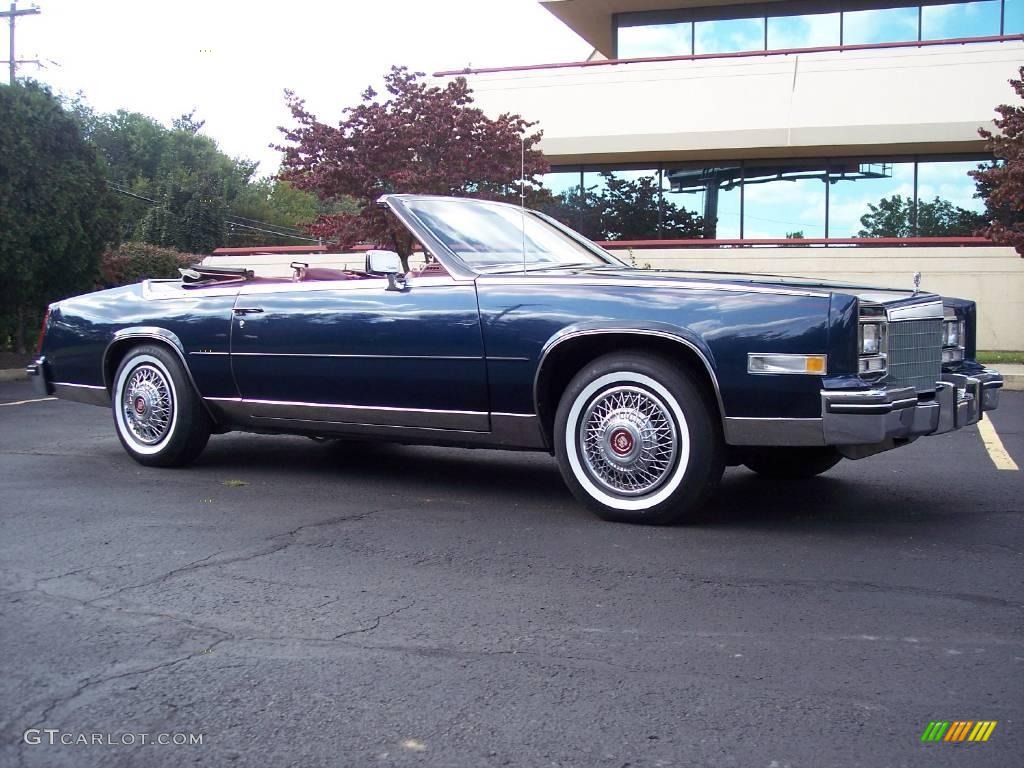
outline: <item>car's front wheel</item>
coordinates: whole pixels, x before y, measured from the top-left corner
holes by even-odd
[[[562,475],[573,494],[604,519],[621,522],[667,524],[692,516],[718,484],[724,468],[724,447],[715,403],[684,368],[653,354],[617,353],[598,358],[575,375],[563,394],[555,418],[555,449]]]
[[[157,345],[141,345],[130,350],[121,363],[115,376],[112,397],[113,416],[118,436],[127,453],[139,463],[149,466],[180,466],[191,462],[203,451],[211,434],[212,424],[178,359],[169,350]]]

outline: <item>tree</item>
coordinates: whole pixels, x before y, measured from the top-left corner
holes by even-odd
[[[915,227],[915,208],[913,198],[900,195],[880,199],[879,204],[868,204],[868,213],[861,217],[862,228],[858,233],[858,237],[886,237],[897,238],[916,237],[969,236],[985,225],[985,215],[964,209],[938,197],[931,201],[917,201]]]
[[[337,127],[320,122],[293,91],[286,91],[286,101],[297,126],[281,129],[287,145],[275,147],[285,153],[280,178],[300,189],[314,191],[321,200],[332,204],[347,195],[359,205],[358,211],[320,215],[309,231],[347,246],[361,242],[388,243],[406,261],[413,244],[410,235],[374,204],[384,193],[418,193],[518,200],[520,176],[524,175],[531,191],[539,187],[538,176],[547,170],[547,164],[536,146],[542,133],[526,133],[534,124],[513,113],[490,119],[476,106],[465,78],[456,78],[442,87],[428,85],[422,81],[423,73],[409,71],[406,67],[392,67],[384,79],[388,97],[381,101],[373,88],[366,89],[358,106],[346,108]]]
[[[313,193],[298,189],[287,182],[268,177],[252,181],[240,192],[231,205],[232,220],[239,219],[237,226],[229,223],[229,234],[232,245],[279,245],[300,244],[308,239],[307,229],[320,215],[344,212],[356,213],[359,209],[351,199],[345,197],[336,203],[329,204],[321,203]],[[258,230],[246,229],[243,224],[259,227]]]
[[[64,103],[77,120],[85,137],[98,149],[110,182],[120,196],[122,206],[121,237],[126,240],[145,240],[154,244],[181,247],[206,243],[213,247],[226,244],[227,231],[223,221],[216,223],[209,220],[216,215],[227,216],[231,211],[234,201],[248,189],[256,170],[257,163],[225,155],[211,138],[198,134],[205,122],[194,119],[194,110],[173,120],[171,129],[148,116],[123,110],[107,114],[96,113],[79,96]],[[216,198],[218,202],[201,210],[194,210],[188,220],[170,221],[169,217],[184,215],[184,203],[169,206],[168,194],[174,199],[183,194],[198,201]],[[166,232],[189,227],[189,222],[200,224],[202,232],[180,231],[172,238]],[[210,240],[211,231],[220,233],[221,240]],[[165,210],[153,212],[152,208],[163,205]]]
[[[192,135],[197,134],[205,124],[205,120],[199,120],[195,119],[195,108],[187,113],[183,113],[177,118],[172,121],[172,129],[179,131],[183,131]]]
[[[85,141],[76,121],[46,87],[29,80],[9,86],[0,85],[0,218],[0,314],[11,319],[12,327],[8,332],[19,352],[26,350],[28,326],[49,302],[90,289],[96,279],[100,256],[108,243],[117,241],[118,205],[108,188],[95,149]]]
[[[1024,105],[1001,105],[995,108],[1000,117],[994,121],[999,134],[982,128],[978,133],[987,140],[987,147],[997,159],[995,163],[971,172],[977,184],[978,194],[986,201],[987,221],[982,234],[999,243],[1014,246],[1020,255],[1024,257]],[[1020,79],[1010,79],[1010,84],[1018,96],[1024,100],[1024,65],[1019,70]]]
[[[158,203],[149,208],[140,224],[139,233],[145,242],[192,253],[208,253],[223,243],[226,238],[225,206],[214,179],[206,177],[196,182],[173,175],[165,182]]]

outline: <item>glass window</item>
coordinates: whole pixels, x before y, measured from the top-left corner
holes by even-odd
[[[942,39],[999,35],[1001,6],[1000,0],[985,0],[978,2],[967,2],[922,6],[922,39]]]
[[[549,172],[541,178],[542,188],[533,201],[528,198],[528,204],[532,207],[540,210],[573,229],[579,229],[580,221],[580,171],[576,170]]]
[[[843,12],[843,44],[847,45],[910,41],[918,39],[918,7],[911,7]]]
[[[781,161],[761,160],[746,163],[744,173],[744,206],[743,223],[744,239],[821,238],[825,236],[826,204],[825,176],[826,160]]]
[[[591,231],[584,234],[596,240],[645,240],[661,238],[660,225],[662,213],[662,195],[657,168],[640,170],[588,171],[584,176],[587,210],[584,214],[584,227]]]
[[[829,236],[833,238],[864,237],[913,237],[912,214],[914,195],[914,163],[894,163],[877,160],[851,160],[830,160],[829,175],[830,187],[829,210]]]
[[[971,236],[984,225],[985,202],[975,197],[977,191],[975,182],[967,172],[977,169],[982,160],[962,162],[920,162],[918,166],[918,200],[917,219],[919,236]]]
[[[477,200],[422,198],[409,201],[408,207],[421,223],[475,271],[496,272],[533,268],[599,265],[607,262],[562,231],[538,217],[525,213],[518,207]]]
[[[1007,35],[1018,34],[1024,34],[1024,0],[1005,0],[1004,21],[1004,28],[1003,33]]]
[[[767,49],[774,50],[798,48],[839,46],[840,42],[840,13],[835,13],[792,16],[768,17],[767,22]]]
[[[688,55],[692,54],[692,24],[687,22],[655,25],[635,26],[622,26],[618,27],[617,48],[617,57],[621,59],[665,56]]]
[[[741,237],[740,209],[743,171],[740,162],[709,166],[689,164],[666,167],[663,178],[664,194],[663,237],[671,239],[701,237],[712,239],[737,239]]]
[[[763,50],[765,45],[764,36],[764,17],[754,19],[742,19],[703,21],[695,23],[695,54],[707,54]]]

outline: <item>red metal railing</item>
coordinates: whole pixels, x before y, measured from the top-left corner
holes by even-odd
[[[223,247],[214,249],[213,255],[236,255],[241,256],[263,254],[298,254],[327,253],[329,248],[325,245],[299,245],[285,246],[273,245],[258,247]]]
[[[914,41],[875,43],[783,49],[760,50],[725,53],[697,54],[555,63],[455,70],[435,72],[436,77],[572,68],[608,66],[636,63],[666,62],[748,58],[815,53],[925,47],[974,43],[1024,41],[1024,34]]]
[[[859,238],[805,238],[783,239],[681,239],[598,241],[598,245],[610,249],[722,248],[730,247],[745,248],[761,246],[768,247],[839,246],[878,247],[964,247],[968,246],[981,247],[998,246],[993,241],[982,237],[955,237]]]

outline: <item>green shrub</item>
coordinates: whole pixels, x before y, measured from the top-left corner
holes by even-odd
[[[137,283],[145,279],[174,278],[179,276],[178,269],[198,263],[203,257],[202,255],[188,254],[174,249],[136,242],[124,242],[119,248],[105,252],[102,257],[100,269],[100,288],[107,288]]]

